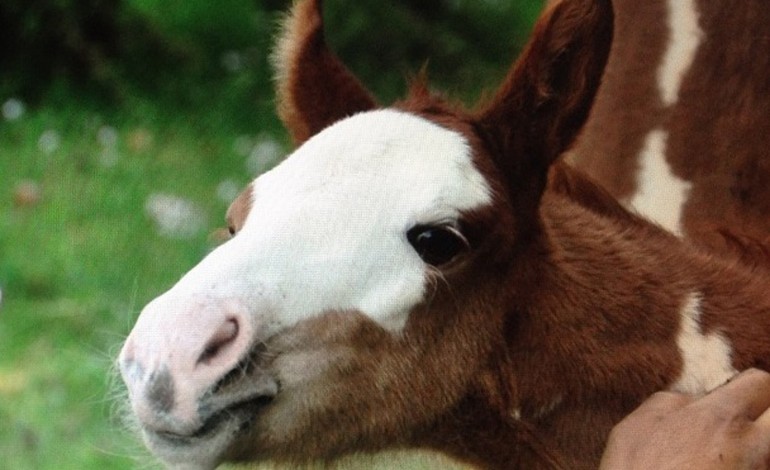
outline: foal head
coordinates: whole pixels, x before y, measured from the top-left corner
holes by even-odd
[[[233,238],[216,249],[169,290],[145,306],[118,359],[146,444],[167,463],[208,467],[226,459],[329,459],[344,453],[413,444],[464,397],[477,392],[496,356],[504,355],[506,317],[515,294],[526,286],[504,285],[526,266],[525,248],[537,242],[540,228],[538,208],[549,166],[572,141],[586,117],[606,59],[611,37],[612,14],[609,0],[565,0],[546,12],[535,28],[534,37],[492,100],[475,112],[464,111],[430,95],[423,86],[415,86],[411,96],[389,108],[382,108],[324,44],[320,0],[303,0],[294,5],[277,50],[279,112],[298,147],[282,164],[251,183],[227,212]]]

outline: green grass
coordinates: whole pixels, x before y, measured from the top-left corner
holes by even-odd
[[[248,0],[230,0],[226,6],[198,0],[168,4],[142,0],[129,0],[130,5],[147,15],[172,42],[183,48],[189,62],[154,91],[118,81],[118,99],[108,102],[58,82],[17,120],[0,119],[0,290],[0,468],[27,469],[122,469],[159,467],[123,423],[120,409],[122,388],[113,368],[113,360],[143,305],[170,286],[217,243],[212,234],[223,225],[228,196],[217,195],[221,184],[240,190],[255,174],[275,162],[254,163],[248,156],[254,142],[262,140],[285,146],[286,138],[275,117],[265,49],[273,19],[256,11]],[[160,193],[193,203],[201,217],[200,225],[184,237],[166,237],[146,210],[149,199]],[[227,69],[220,62],[225,53],[238,55],[238,67]],[[36,201],[19,202],[20,193],[31,187],[38,193]],[[0,94],[0,107],[13,97]]]
[[[0,454],[5,459],[0,467],[17,469],[78,468],[137,468],[135,457],[143,454],[135,438],[124,431],[115,408],[112,363],[121,340],[129,330],[141,306],[170,285],[216,244],[210,234],[222,225],[227,202],[215,195],[222,180],[243,187],[251,177],[246,167],[247,156],[235,144],[245,136],[269,133],[283,139],[274,119],[253,119],[249,135],[201,114],[177,118],[148,103],[110,115],[73,101],[57,106],[30,111],[14,122],[0,122],[0,287],[4,293],[0,313],[0,431]],[[163,237],[144,208],[149,197],[156,193],[170,194],[194,202],[205,216],[200,230],[186,238]],[[26,204],[13,202],[21,185],[30,182],[39,188],[39,202]],[[53,151],[41,150],[40,137],[55,132],[60,145]],[[114,148],[108,149],[99,141],[99,134],[118,135]]]

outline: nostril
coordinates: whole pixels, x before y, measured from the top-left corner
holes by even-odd
[[[210,362],[213,359],[221,352],[224,347],[231,343],[238,337],[239,327],[237,320],[233,319],[228,319],[216,330],[204,347],[203,351],[197,360],[198,364]]]

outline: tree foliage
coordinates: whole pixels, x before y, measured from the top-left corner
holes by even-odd
[[[497,82],[510,64],[529,33],[532,22],[542,8],[542,2],[538,0],[395,0],[386,1],[334,0],[326,2],[328,33],[335,48],[344,59],[367,83],[389,98],[400,95],[404,77],[409,77],[425,66],[433,84],[443,89],[457,92],[466,97],[477,94],[479,90]]]
[[[4,38],[0,45],[0,94],[21,94],[29,99],[43,92],[54,83],[64,82],[69,86],[118,96],[127,89],[163,93],[171,89],[183,96],[195,82],[215,80],[222,75],[222,56],[228,52],[248,50],[257,73],[251,75],[255,87],[269,86],[269,73],[265,58],[280,15],[290,6],[290,0],[226,0],[214,2],[206,0],[0,0],[0,29]],[[528,32],[532,20],[542,6],[541,0],[337,0],[328,0],[326,6],[330,41],[346,62],[386,100],[400,94],[405,77],[417,71],[425,63],[442,88],[457,88],[465,93],[498,78],[512,59],[516,49]]]
[[[169,41],[147,21],[124,4],[121,0],[0,0],[0,28],[4,38],[0,45],[0,56],[3,66],[0,76],[0,90],[24,95],[31,99],[57,80],[64,80],[73,85],[103,91],[113,88],[126,75],[137,81],[152,80],[152,76],[144,73],[145,68],[154,62],[161,62],[181,64],[183,60],[169,45]]]

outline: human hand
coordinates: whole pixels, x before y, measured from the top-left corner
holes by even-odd
[[[740,374],[728,383],[700,398],[671,392],[658,392],[612,429],[599,470],[657,470],[678,469],[707,470],[770,469],[770,374],[752,368]]]

